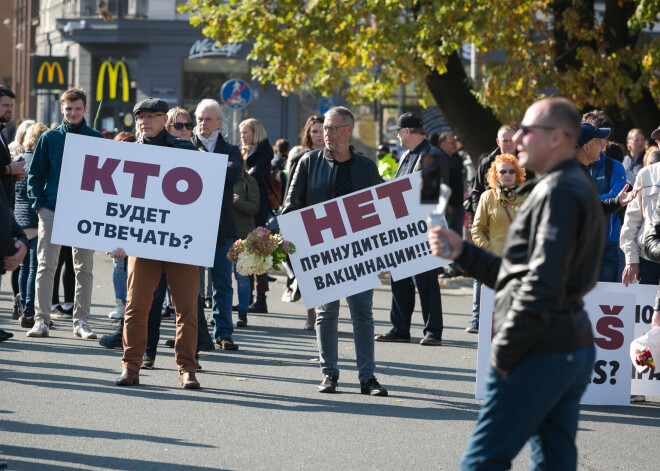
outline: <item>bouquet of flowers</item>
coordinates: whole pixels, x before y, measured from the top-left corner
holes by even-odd
[[[660,359],[660,327],[656,327],[632,342],[630,348],[630,357],[633,364],[637,370],[640,373],[648,367],[655,369],[656,363],[655,359]]]
[[[267,229],[260,226],[255,229],[243,240],[237,240],[233,245],[228,252],[227,258],[231,261],[237,264],[237,272],[243,275],[263,274],[270,268],[278,269],[279,263],[285,260],[287,255],[295,252],[295,248],[294,244],[284,240],[281,235],[274,235]]]

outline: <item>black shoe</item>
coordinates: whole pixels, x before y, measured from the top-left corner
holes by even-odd
[[[375,341],[382,342],[388,342],[409,343],[410,341],[410,337],[402,337],[394,334],[390,332],[390,333],[378,335],[375,336]]]
[[[170,317],[175,313],[173,312],[175,312],[173,308],[169,306],[165,306],[162,310],[162,314],[161,314],[163,318]]]
[[[338,376],[333,376],[325,375],[323,381],[318,387],[319,393],[336,393],[338,385]]]
[[[375,377],[361,384],[361,394],[376,396],[387,396],[388,394],[387,390],[381,386],[378,382]]]
[[[145,354],[143,358],[143,362],[141,368],[142,369],[154,369],[155,358],[149,356]]]
[[[209,341],[202,343],[200,343],[198,347],[198,351],[211,352],[215,350],[215,345],[213,341],[209,338]]]
[[[235,325],[238,327],[248,327],[247,312],[243,311],[239,311],[238,318],[239,318]]]
[[[0,329],[0,342],[5,341],[13,337],[13,333],[7,332],[3,330]]]
[[[248,313],[268,313],[268,308],[266,302],[266,294],[258,294],[255,302],[248,306]]]
[[[122,339],[123,333],[124,319],[121,319],[118,329],[113,333],[102,336],[98,343],[105,348],[123,348],[123,344]]]
[[[205,297],[204,300],[204,307],[208,309],[212,308],[212,298],[208,297]]]
[[[441,339],[429,336],[425,336],[420,342],[420,345],[429,346],[440,346],[443,344],[442,343]]]
[[[268,278],[268,282],[273,283],[277,282],[277,278],[273,277],[269,275],[266,277]]]
[[[174,348],[175,344],[175,339],[169,339],[165,341],[165,345],[170,348]]]
[[[16,294],[14,298],[14,303],[12,317],[13,320],[18,320],[22,315],[22,309],[20,301],[20,294]]]

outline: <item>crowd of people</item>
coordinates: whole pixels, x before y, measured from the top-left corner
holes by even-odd
[[[581,300],[597,281],[658,284],[660,280],[659,239],[660,152],[638,128],[628,132],[627,153],[611,140],[612,122],[601,110],[579,115],[573,104],[562,98],[541,100],[530,107],[519,126],[502,125],[495,138],[496,149],[478,159],[476,168],[453,132],[427,135],[421,116],[405,112],[388,131],[396,132],[401,158],[393,145],[381,144],[376,160],[357,153],[350,143],[354,125],[353,113],[341,105],[306,120],[299,144],[290,149],[288,141],[279,138],[273,147],[262,124],[252,117],[239,123],[240,143],[228,143],[222,106],[213,99],[203,99],[192,114],[160,99],[149,98],[134,104],[135,133],[120,132],[115,140],[228,155],[213,266],[208,268],[130,256],[120,246],[111,251],[116,306],[107,316],[120,322],[117,331],[98,340],[103,347],[124,349],[117,386],[139,385],[141,369],[154,368],[162,318],[174,308],[177,336],[164,342],[174,349],[180,384],[186,389],[198,389],[199,351],[240,349],[232,338],[234,327],[248,328],[248,313],[268,313],[269,275],[242,276],[226,255],[237,238],[243,238],[258,225],[276,229],[278,216],[420,171],[425,158],[439,163],[442,179],[452,190],[446,215],[447,228],[430,228],[429,240],[435,256],[450,248],[452,265],[391,282],[390,331],[375,335],[371,289],[346,298],[353,327],[359,381],[363,395],[386,396],[388,391],[375,379],[375,342],[409,342],[417,290],[424,324],[422,346],[442,346],[443,322],[439,277],[465,273],[474,277],[473,312],[466,332],[479,331],[480,293],[482,284],[495,289],[494,337],[486,399],[476,429],[463,458],[463,469],[475,469],[485,461],[508,463],[531,437],[533,461],[553,469],[574,469],[578,403],[590,374],[594,357],[593,334]],[[83,89],[71,88],[59,97],[63,121],[52,128],[31,120],[19,124],[13,143],[0,138],[0,178],[5,192],[0,197],[0,240],[4,271],[13,271],[14,318],[35,338],[50,336],[51,314],[72,320],[73,335],[82,339],[97,339],[89,324],[94,251],[75,247],[67,248],[51,242],[65,139],[68,133],[105,138],[86,123],[87,97]],[[304,329],[316,331],[323,380],[317,390],[324,394],[338,390],[338,330],[339,300],[307,310]],[[301,297],[291,263],[283,263],[288,278],[281,300],[294,303]],[[0,88],[0,125],[10,122],[15,95],[5,87]],[[509,407],[525,408],[525,422],[512,427]],[[536,370],[540,360],[555,374],[543,378]],[[58,298],[60,270],[64,273],[64,303]],[[660,326],[660,305],[657,300],[652,325]],[[514,376],[520,387],[501,393]],[[517,434],[502,447],[498,444],[515,429]],[[660,127],[649,136],[660,145]],[[273,205],[273,179],[280,187]],[[233,303],[233,274],[239,304]],[[0,342],[13,336],[0,330]],[[212,309],[209,323],[204,308]]]

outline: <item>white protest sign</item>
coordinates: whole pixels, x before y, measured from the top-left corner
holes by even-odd
[[[295,243],[296,251],[290,257],[306,308],[311,308],[380,286],[379,273],[389,271],[392,279],[398,280],[445,265],[450,261],[433,256],[429,249],[426,218],[430,206],[420,204],[420,189],[421,173],[417,173],[277,217],[285,240]]]
[[[123,142],[77,135],[69,133],[66,137],[52,237],[53,243],[108,252],[121,246],[131,256],[203,266],[213,265],[226,170],[228,159],[227,155]]]
[[[622,292],[615,283],[597,283],[593,290],[584,297],[585,307],[590,319],[594,333],[596,348],[596,358],[590,382],[580,402],[584,404],[619,405],[628,405],[631,388],[630,362],[628,352],[630,342],[636,337],[634,332],[636,295],[634,291]],[[490,362],[490,349],[492,337],[492,318],[494,307],[494,292],[486,287],[482,287],[480,312],[476,396],[478,400],[484,398],[487,373]],[[659,383],[655,395],[660,394],[660,380]]]
[[[658,289],[658,285],[652,285],[632,284],[627,287],[621,284],[608,283],[608,290],[619,293],[633,293],[636,298],[634,314],[635,325],[634,330],[633,339],[638,338],[650,330],[655,298]],[[656,371],[655,369],[647,368],[640,373],[638,373],[629,359],[623,372],[630,370],[632,379],[631,390],[631,395],[642,395],[660,397],[660,370]],[[626,352],[629,352],[630,343],[629,341],[625,347]]]

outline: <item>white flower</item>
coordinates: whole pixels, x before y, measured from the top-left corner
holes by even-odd
[[[248,252],[244,252],[239,255],[237,266],[237,270],[239,274],[246,276],[254,274],[262,274],[272,267],[272,258],[270,255],[266,256],[262,256]]]

